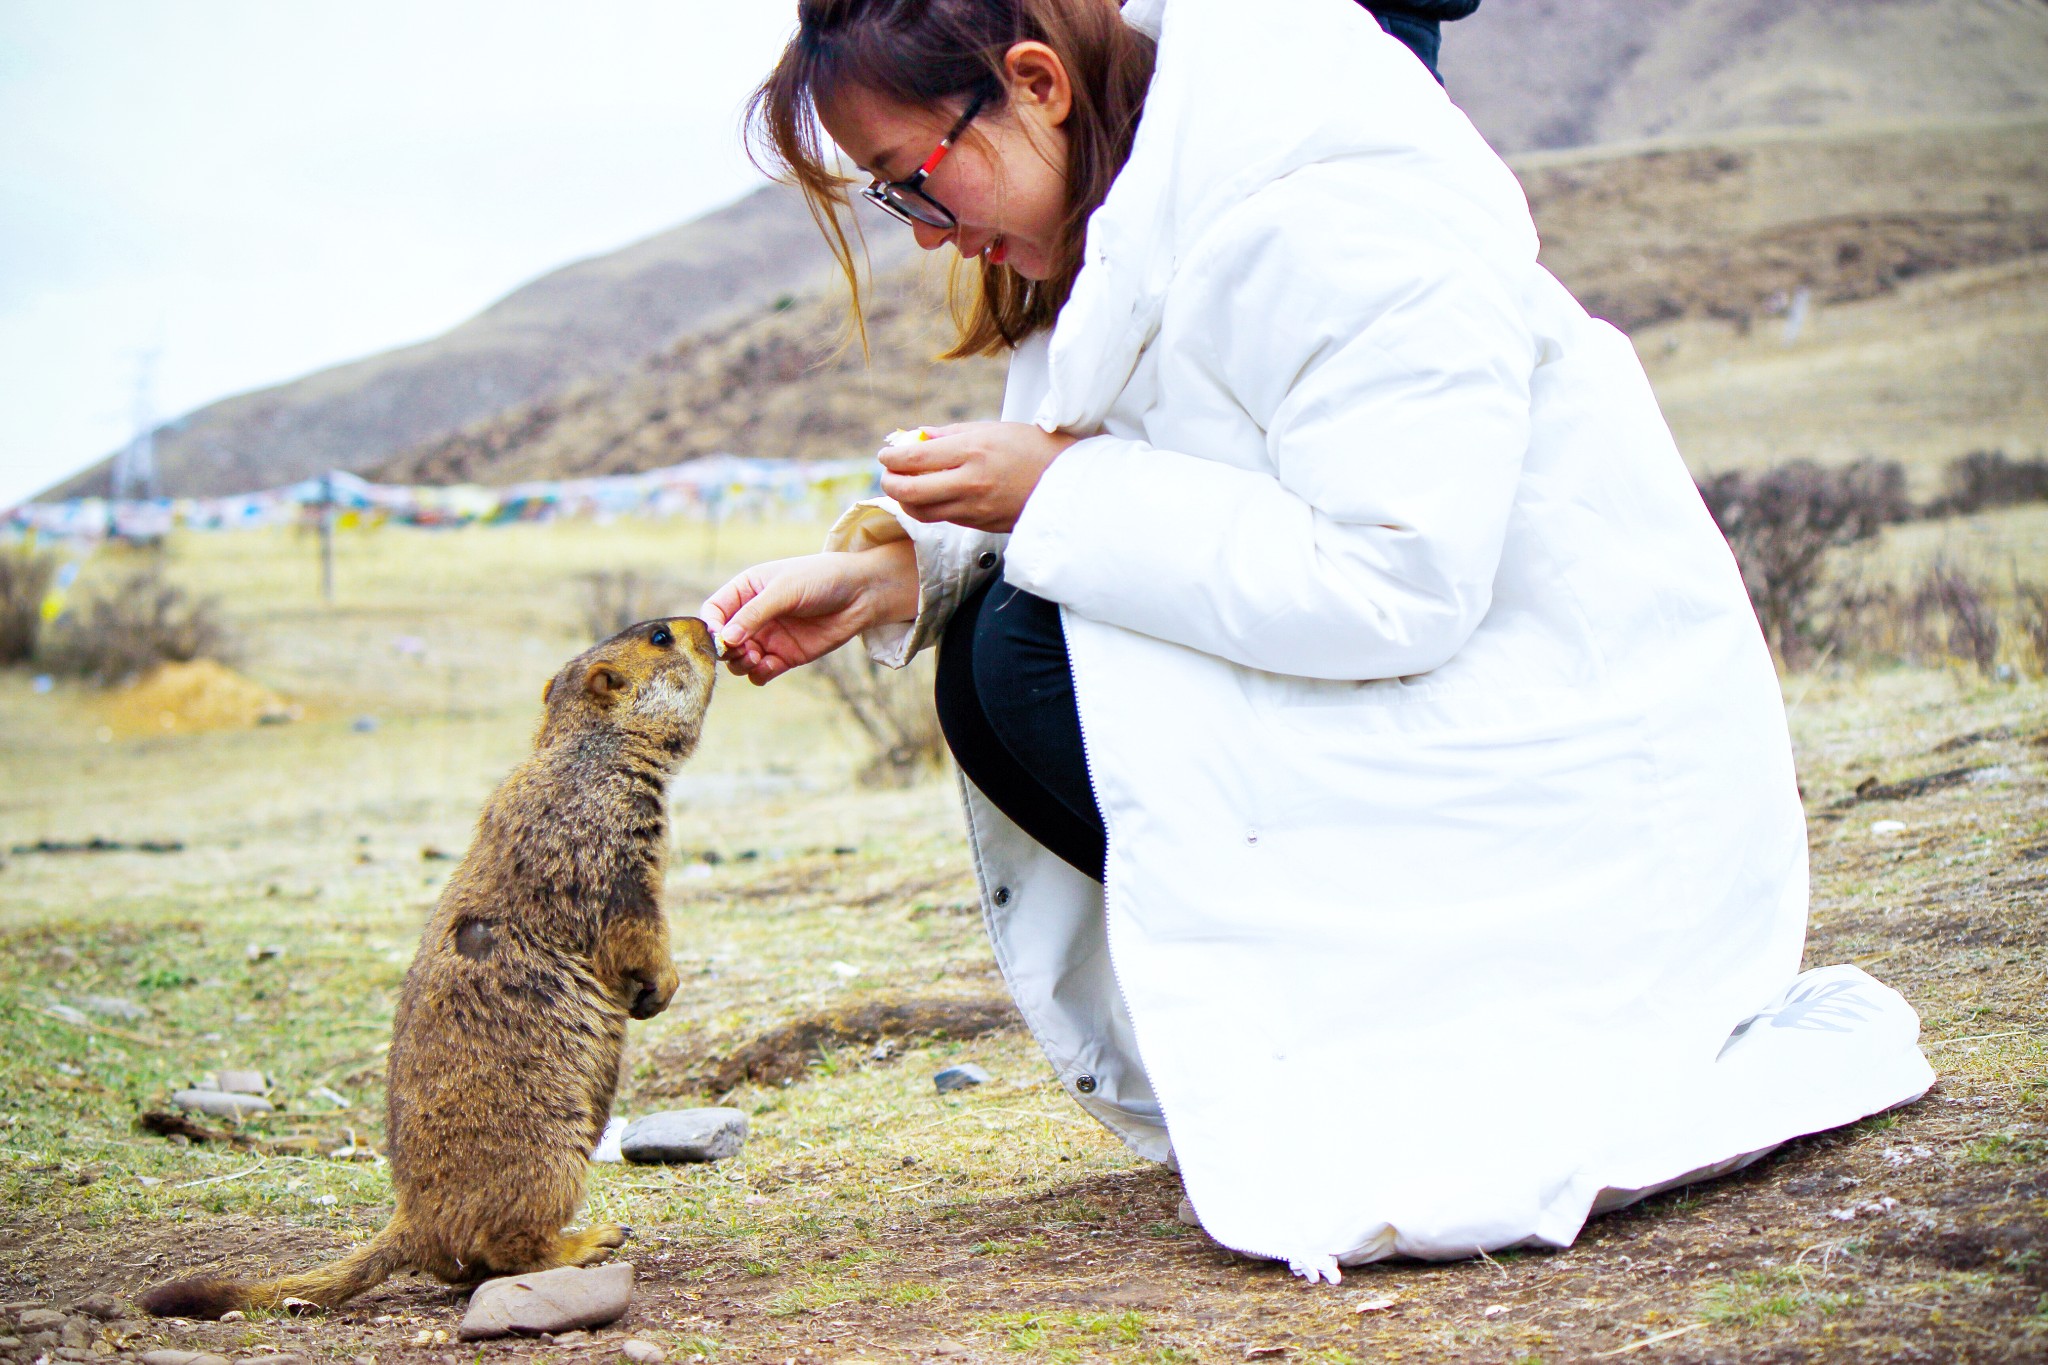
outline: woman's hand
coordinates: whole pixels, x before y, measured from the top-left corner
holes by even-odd
[[[699,611],[724,649],[728,670],[759,685],[825,655],[872,626],[915,619],[920,600],[915,548],[905,539],[865,551],[815,554],[757,565],[736,576],[708,599]]]
[[[1010,532],[1047,467],[1079,438],[1061,433],[1048,433],[1029,423],[981,422],[925,429],[933,439],[884,450],[879,457],[885,471],[880,486],[912,517],[923,522],[947,522],[987,532]]]

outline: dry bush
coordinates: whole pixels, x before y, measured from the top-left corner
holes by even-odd
[[[0,547],[0,665],[24,663],[35,654],[42,619],[41,609],[55,573],[55,560],[23,546]]]
[[[1950,658],[1974,665],[1982,674],[1991,675],[1995,669],[2001,630],[1987,589],[1964,571],[1937,558],[1919,584],[1913,598],[1914,614],[1927,623],[1932,638]]]
[[[580,621],[592,641],[604,640],[639,622],[677,614],[677,604],[686,594],[678,584],[662,576],[627,570],[594,572],[581,575]]]
[[[872,662],[858,640],[817,661],[814,665],[872,746],[873,754],[856,779],[865,787],[905,787],[943,767],[948,753],[935,706],[933,656],[929,650],[906,669],[890,669]]]
[[[2048,586],[2025,580],[2017,580],[2013,586],[2019,628],[2027,642],[2033,671],[2039,676],[2048,677]]]
[[[1775,652],[1788,666],[1804,660],[1815,646],[1812,616],[1813,596],[1821,585],[1827,551],[1873,537],[1885,527],[1912,515],[1903,468],[1896,464],[1865,461],[1831,470],[1802,460],[1760,473],[1730,472],[1701,482],[1700,494],[1733,550],[1758,618]]]
[[[2012,460],[2000,451],[1979,451],[1953,460],[1945,470],[1944,493],[1924,509],[1925,516],[1964,515],[1987,509],[2048,500],[2048,461],[2040,458],[2022,461]]]
[[[231,638],[215,598],[194,596],[164,578],[159,568],[139,569],[114,586],[95,590],[85,601],[59,617],[51,634],[47,658],[52,670],[83,677],[106,687],[138,678],[160,664],[207,658],[226,661],[231,655]]]

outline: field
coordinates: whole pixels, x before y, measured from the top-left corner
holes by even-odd
[[[109,1349],[287,1350],[312,1362],[613,1361],[627,1335],[660,1343],[671,1362],[1066,1361],[2011,1361],[2048,1352],[2048,689],[2026,666],[2012,683],[1945,668],[1795,674],[1786,683],[1813,835],[1815,901],[1809,961],[1863,963],[1918,1006],[1940,1087],[1907,1110],[1791,1144],[1747,1173],[1595,1221],[1573,1248],[1450,1265],[1385,1264],[1320,1290],[1218,1248],[1174,1218],[1178,1181],[1129,1155],[1067,1102],[1021,1031],[864,1034],[858,1006],[906,1005],[902,1018],[970,1018],[1003,993],[981,929],[950,779],[899,790],[858,789],[861,742],[814,679],[722,688],[703,749],[675,784],[671,915],[684,987],[670,1012],[635,1029],[623,1114],[708,1102],[695,1087],[738,1047],[792,1022],[828,1018],[843,1027],[777,1058],[790,1083],[742,1083],[726,1100],[751,1114],[750,1146],[715,1167],[594,1168],[588,1215],[635,1226],[636,1303],[627,1321],[583,1341],[453,1346],[460,1298],[431,1282],[401,1278],[326,1318],[95,1326]],[[382,1143],[382,1058],[393,998],[419,928],[482,799],[528,742],[541,683],[580,644],[579,574],[626,568],[667,576],[677,612],[737,563],[815,545],[815,525],[702,526],[625,523],[431,533],[390,529],[342,537],[332,606],[320,601],[313,546],[288,533],[182,538],[167,553],[175,577],[224,596],[244,645],[240,670],[303,708],[293,723],[197,732],[68,683],[39,694],[24,673],[0,674],[0,920],[0,1303],[68,1305],[92,1291],[127,1295],[184,1270],[310,1267],[374,1232],[391,1208],[383,1166],[326,1153]],[[2048,510],[1899,528],[1866,553],[1877,570],[1917,564],[1938,549],[1993,571],[2048,576]],[[247,1128],[254,1145],[170,1141],[134,1127],[175,1088],[226,1066],[269,1072],[283,1112]],[[941,1098],[932,1073],[971,1058],[993,1083]],[[175,851],[32,852],[96,838]],[[0,1356],[36,1359],[18,1334]],[[126,567],[108,553],[87,574]]]

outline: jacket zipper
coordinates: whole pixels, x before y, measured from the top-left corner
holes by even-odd
[[[1109,951],[1111,973],[1127,1017],[1131,1020],[1134,1040],[1137,1035],[1136,1015],[1123,982],[1116,944],[1116,920],[1112,911],[1113,895],[1108,852],[1116,842],[1107,808],[1098,787],[1086,723],[1079,710],[1080,686],[1075,653],[1069,640],[1066,652],[1076,701],[1077,726],[1080,730],[1087,780],[1105,831],[1105,856],[1103,880],[1105,936]],[[1219,1243],[1237,1252],[1264,1260],[1287,1262],[1294,1273],[1314,1283],[1326,1280],[1332,1284],[1341,1283],[1341,1271],[1333,1255],[1316,1262],[1301,1261],[1283,1252]],[[1154,1094],[1171,1144],[1173,1128],[1163,1095],[1155,1083]],[[1062,628],[1064,636],[1067,609],[1061,605]],[[1185,1166],[1182,1180],[1186,1188]]]

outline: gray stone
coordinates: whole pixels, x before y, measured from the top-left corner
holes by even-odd
[[[134,1002],[118,997],[91,995],[78,1000],[78,1004],[88,1012],[125,1020],[140,1020],[148,1017],[148,1011]]]
[[[635,1365],[664,1365],[666,1358],[664,1350],[655,1343],[639,1339],[628,1339],[621,1344],[621,1354]]]
[[[967,1063],[941,1070],[933,1078],[938,1092],[944,1093],[972,1087],[988,1082],[991,1078],[987,1072],[975,1064]]]
[[[99,1292],[82,1298],[73,1304],[71,1310],[75,1314],[82,1314],[103,1321],[110,1321],[123,1317],[127,1309],[112,1293]]]
[[[213,1088],[225,1092],[242,1095],[263,1095],[270,1087],[264,1073],[254,1070],[225,1070],[217,1074]]]
[[[656,1113],[633,1121],[626,1128],[619,1146],[625,1161],[641,1164],[667,1164],[716,1161],[736,1155],[743,1147],[750,1131],[747,1116],[740,1110],[728,1108],[703,1108]]]
[[[268,1101],[256,1096],[203,1089],[188,1089],[175,1092],[170,1100],[176,1108],[206,1113],[211,1116],[234,1119],[270,1113],[273,1107]]]
[[[475,1290],[457,1335],[464,1340],[559,1333],[611,1323],[625,1314],[632,1300],[634,1263],[622,1260],[591,1268],[567,1267],[486,1281]]]
[[[10,1335],[0,1335],[0,1350],[9,1350],[22,1346],[21,1338]]]
[[[231,1365],[227,1358],[218,1354],[171,1349],[160,1349],[143,1353],[139,1358],[141,1365]]]
[[[45,1307],[33,1307],[22,1310],[18,1315],[17,1324],[21,1330],[31,1332],[53,1328],[61,1328],[67,1320],[67,1315],[61,1311]]]
[[[279,1352],[249,1356],[237,1360],[233,1365],[307,1365],[306,1357],[300,1354]]]
[[[60,1330],[60,1338],[63,1346],[72,1349],[84,1349],[90,1346],[93,1336],[85,1324],[85,1320],[75,1318],[67,1320]]]
[[[65,1346],[56,1349],[53,1353],[57,1359],[75,1362],[92,1362],[95,1358],[92,1351],[83,1347]]]

